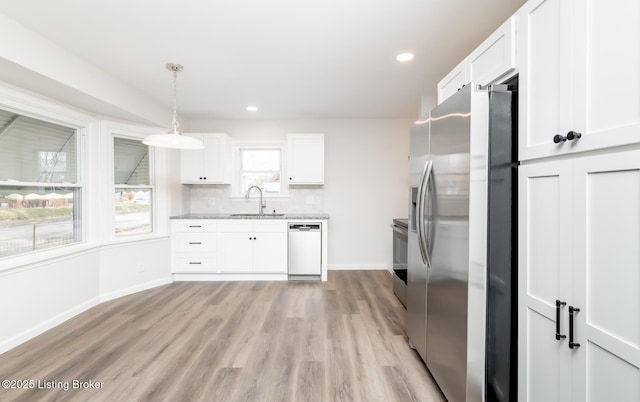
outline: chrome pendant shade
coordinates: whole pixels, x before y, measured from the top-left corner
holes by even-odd
[[[143,144],[158,147],[180,149],[203,149],[204,147],[202,141],[192,137],[184,136],[178,131],[179,124],[177,120],[176,84],[177,77],[177,73],[183,71],[183,66],[175,63],[169,63],[165,65],[168,70],[173,72],[173,104],[174,108],[173,112],[172,129],[169,133],[149,135],[142,140]]]

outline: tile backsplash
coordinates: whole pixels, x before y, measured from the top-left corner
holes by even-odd
[[[183,205],[186,210],[182,213],[258,213],[258,201],[260,195],[256,192],[251,194],[251,199],[239,198],[231,198],[231,187],[227,185],[184,185],[184,194]],[[289,198],[265,198],[266,204],[265,213],[272,213],[274,209],[279,213],[324,213],[324,188],[316,186],[297,186],[289,188]]]

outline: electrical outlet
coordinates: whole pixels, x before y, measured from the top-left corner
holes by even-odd
[[[216,202],[215,198],[210,198],[208,201],[208,206],[210,207],[214,207],[216,203]]]
[[[138,266],[137,268],[139,273],[145,272],[144,271],[144,265],[141,261],[139,264],[138,262]]]

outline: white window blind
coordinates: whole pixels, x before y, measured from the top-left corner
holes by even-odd
[[[149,158],[148,146],[143,144],[138,140],[132,140],[116,137],[114,140],[114,180],[117,185],[150,185]]]
[[[77,183],[77,168],[76,129],[70,128],[0,110],[0,181],[15,181],[33,183]]]
[[[147,234],[153,232],[153,212],[154,208],[153,189],[150,172],[149,153],[149,147],[138,140],[114,137],[114,155],[114,202],[115,206],[114,229],[116,236]]]

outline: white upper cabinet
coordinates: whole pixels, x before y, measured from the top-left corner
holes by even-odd
[[[516,32],[518,19],[514,16],[509,19],[492,34],[467,57],[450,72],[437,85],[438,97],[438,105],[469,83],[484,85],[499,83],[515,73],[517,66],[516,44]]]
[[[324,184],[324,134],[288,134],[288,147],[287,151],[288,155],[288,183],[294,185],[319,185]]]
[[[181,150],[181,183],[186,184],[229,184],[231,180],[230,157],[231,153],[229,135],[221,133],[205,133],[201,134],[184,134],[192,137],[197,138],[203,141],[204,145],[204,149],[200,150]]]
[[[524,160],[630,144],[640,142],[640,28],[640,3],[636,0],[620,0],[614,5],[606,0],[531,0],[518,12],[519,24],[518,62],[520,73],[519,159]]]
[[[501,81],[515,71],[516,67],[516,32],[517,18],[513,15],[476,49],[467,58],[469,67],[470,81],[476,84],[485,85],[496,83]]]
[[[463,87],[470,82],[469,75],[468,60],[466,59],[459,64],[440,81],[437,86],[438,96],[438,105],[454,94]]]

